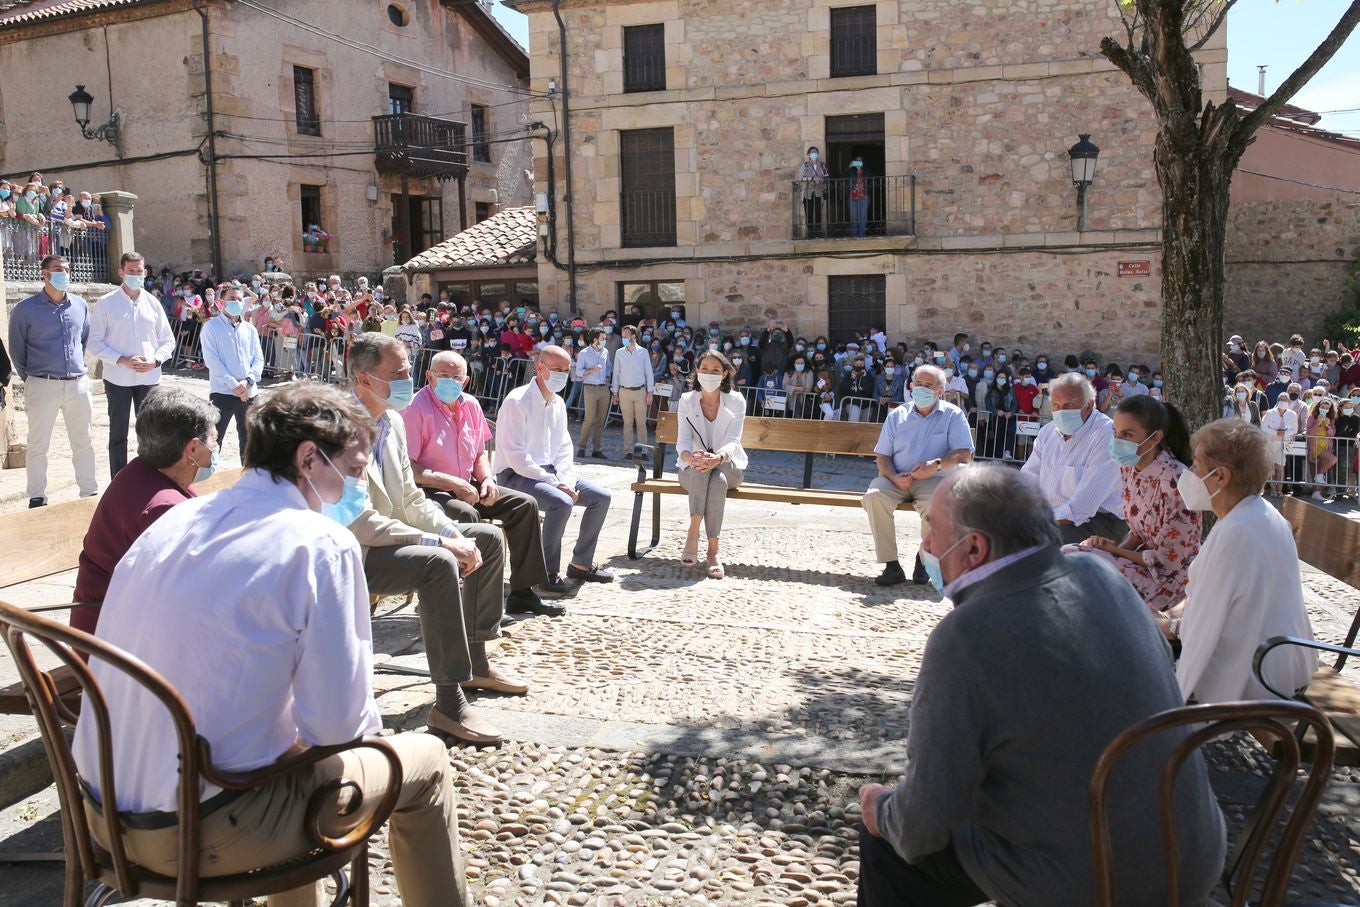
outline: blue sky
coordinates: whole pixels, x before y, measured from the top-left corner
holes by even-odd
[[[1257,65],[1267,65],[1266,90],[1273,91],[1330,31],[1348,4],[1342,0],[1241,0],[1230,15],[1228,29],[1230,82],[1236,87],[1255,92],[1258,81]],[[1351,112],[1325,115],[1320,126],[1360,137],[1360,110],[1350,110],[1360,107],[1360,28],[1330,62],[1294,99],[1295,104],[1321,112],[1347,109]],[[524,16],[497,3],[494,12],[523,45],[528,46],[527,20]]]

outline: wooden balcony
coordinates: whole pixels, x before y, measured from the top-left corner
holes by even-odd
[[[433,177],[441,181],[460,178],[467,173],[468,150],[466,142],[467,124],[418,114],[403,113],[374,116],[376,163],[380,173],[418,177]]]

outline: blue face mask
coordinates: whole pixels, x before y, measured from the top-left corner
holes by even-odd
[[[1134,442],[1130,440],[1115,437],[1111,437],[1108,447],[1111,458],[1121,467],[1133,467],[1138,463],[1142,456],[1140,449],[1149,440],[1145,438],[1143,442]]]
[[[968,537],[965,535],[948,548],[938,557],[926,551],[924,547],[919,548],[922,564],[926,571],[932,585],[942,597],[945,593],[946,584],[943,577],[941,563],[943,557],[947,555]]]
[[[739,344],[742,346],[749,346],[751,342],[751,338],[748,336],[744,336],[739,338]]]
[[[816,349],[819,351],[825,351],[827,345],[823,342],[816,343]]]
[[[341,474],[328,456],[317,448],[331,468],[341,477],[344,483],[339,500],[333,503],[324,501],[310,479],[306,479],[313,492],[322,503],[322,514],[342,526],[349,527],[365,509],[367,501],[367,480]]]
[[[192,484],[197,484],[208,480],[216,471],[218,467],[218,450],[211,450],[210,463],[206,466],[198,466],[197,461],[193,461],[198,468]]]
[[[1162,379],[1154,379],[1152,383],[1153,387],[1158,388],[1162,388],[1164,383]]]
[[[804,371],[806,367],[804,363],[795,363],[794,367],[796,371],[800,373]]]
[[[0,200],[9,198],[11,194],[11,190],[7,189],[0,189]]]
[[[934,391],[924,387],[915,387],[911,392],[913,402],[919,409],[927,409],[933,406],[936,402],[937,396]]]
[[[976,368],[969,368],[968,373],[969,377],[974,378],[978,377],[978,372]]]
[[[433,391],[436,397],[445,404],[451,404],[459,399],[463,391],[463,381],[459,379],[450,377],[440,377],[436,379]]]
[[[70,276],[68,272],[58,271],[50,272],[48,281],[55,290],[65,293],[70,284]]]
[[[244,309],[243,301],[234,299],[227,301],[224,305],[224,309],[229,316],[236,317],[241,317]]]
[[[621,343],[626,348],[631,348],[633,344],[632,338],[628,337],[623,337]]]
[[[983,372],[983,377],[987,380],[993,380],[995,372],[988,370]]]
[[[145,279],[144,275],[126,275],[123,279],[123,285],[132,290],[139,291],[144,287]]]
[[[384,382],[388,385],[388,394],[386,398],[381,398],[383,403],[391,409],[399,411],[405,409],[410,403],[414,394],[414,386],[413,379],[408,377]],[[379,381],[384,381],[374,375],[369,375]]]
[[[1057,410],[1053,412],[1053,422],[1060,433],[1069,437],[1075,434],[1081,427],[1084,421],[1080,410]]]

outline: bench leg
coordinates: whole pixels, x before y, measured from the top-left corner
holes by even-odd
[[[645,548],[639,549],[638,542],[642,513],[644,493],[638,492],[635,497],[629,535],[628,550],[629,559],[638,560],[659,544],[660,534],[661,507],[660,494],[653,493],[652,522],[652,530],[650,542]]]
[[[1342,643],[1343,647],[1350,648],[1354,647],[1358,632],[1360,632],[1360,607],[1358,607],[1344,642]],[[1344,669],[1348,655],[1342,654],[1338,658],[1334,665],[1334,669],[1338,672]]]

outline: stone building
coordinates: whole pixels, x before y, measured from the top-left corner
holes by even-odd
[[[1123,33],[1111,0],[910,0],[855,4],[854,0],[562,0],[566,63],[551,0],[510,0],[529,17],[532,89],[566,88],[572,132],[556,145],[574,154],[571,192],[576,243],[576,303],[589,315],[639,299],[650,305],[683,301],[690,320],[762,325],[773,315],[789,319],[799,334],[829,333],[836,340],[877,321],[895,338],[947,341],[959,330],[1029,351],[1082,349],[1155,358],[1158,343],[1160,194],[1150,162],[1156,125],[1148,104],[1098,52],[1100,38]],[[807,147],[818,145],[831,172],[822,223],[809,224],[794,178]],[[1067,150],[1084,132],[1101,150],[1084,232],[1079,232]],[[862,155],[871,177],[865,235],[856,238],[843,177],[853,155]],[[1207,98],[1222,102],[1226,93],[1226,52],[1222,33],[1200,56]],[[565,270],[540,258],[540,293],[546,305],[572,296]],[[557,159],[552,189],[560,236],[565,213],[564,160]],[[532,102],[532,117],[552,124],[562,100]],[[537,146],[536,189],[548,193],[548,166]]]
[[[374,275],[507,206],[529,202],[531,153],[526,137],[528,57],[480,2],[461,0],[272,0],[267,4],[240,0],[167,0],[20,0],[0,5],[0,173],[12,176],[36,171],[94,191],[118,188],[138,195],[138,248],[156,265],[211,269],[216,258],[224,275],[250,273],[271,255],[298,277],[336,272]],[[119,147],[83,139],[68,98],[79,83],[92,96],[91,131],[116,114],[121,133]],[[319,225],[331,238],[315,245],[303,238],[310,225]]]

